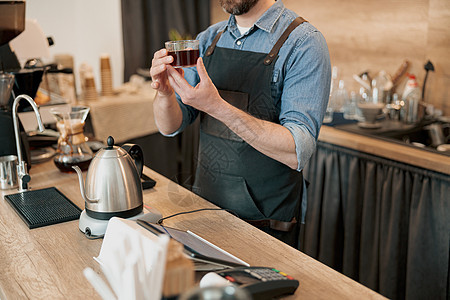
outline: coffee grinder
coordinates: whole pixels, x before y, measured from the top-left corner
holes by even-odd
[[[33,70],[22,69],[16,55],[8,43],[25,30],[25,1],[8,1],[0,0],[0,74],[2,74],[2,79],[0,83],[0,156],[11,155],[17,155],[12,113],[12,104],[17,95],[25,94],[33,98],[36,94],[44,72],[44,69],[31,69]],[[22,159],[27,163],[28,169],[31,165],[30,153],[27,135],[19,119],[18,121],[20,132]],[[19,103],[18,111],[23,111],[32,107],[28,103]],[[13,85],[11,86],[10,78],[13,78]]]

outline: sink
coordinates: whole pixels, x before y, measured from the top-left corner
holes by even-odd
[[[425,127],[428,125],[435,123],[443,123],[435,120],[424,120],[416,124],[405,124],[401,122],[392,120],[381,120],[380,123],[381,127],[373,129],[363,128],[359,127],[356,123],[336,125],[335,128],[346,131],[384,140],[416,148],[420,148],[424,150],[448,156],[450,156],[450,151],[439,151],[432,145],[432,141],[430,137],[429,132]],[[450,131],[447,125],[444,129],[444,136],[449,136]]]

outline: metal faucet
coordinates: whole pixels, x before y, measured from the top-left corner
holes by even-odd
[[[17,113],[18,109],[18,105],[21,99],[24,99],[28,101],[32,107],[36,115],[40,133],[44,131],[44,128],[40,114],[40,113],[36,104],[30,96],[23,94],[16,97],[13,103],[12,110],[13,122],[15,134],[17,153],[18,161],[17,172],[19,184],[19,192],[28,191],[28,183],[31,179],[31,178],[27,171],[27,166],[26,162],[22,158],[22,154],[20,142],[18,120]]]

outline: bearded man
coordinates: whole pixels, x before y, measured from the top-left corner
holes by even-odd
[[[193,191],[218,206],[234,211],[241,218],[294,247],[298,247],[299,224],[304,221],[306,206],[306,187],[301,171],[314,152],[320,128],[329,98],[331,71],[328,49],[323,35],[312,25],[284,6],[281,0],[219,0],[223,9],[230,14],[229,19],[211,26],[196,37],[200,42],[200,55],[195,68],[175,69],[170,65],[174,60],[164,48],[155,53],[150,71],[152,86],[158,92],[153,106],[156,123],[162,135],[173,136],[181,132],[198,117],[200,118],[200,139],[197,168]]]

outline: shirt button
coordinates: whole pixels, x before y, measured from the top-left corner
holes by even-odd
[[[239,46],[243,43],[240,41],[238,41],[235,43]]]

